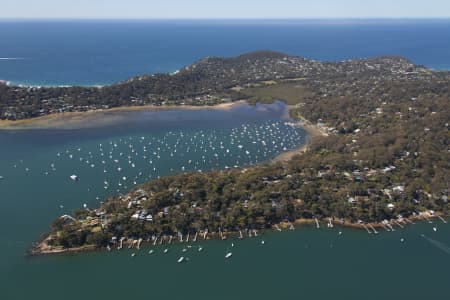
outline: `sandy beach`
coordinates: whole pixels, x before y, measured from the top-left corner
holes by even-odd
[[[56,113],[34,118],[13,121],[9,120],[0,120],[0,130],[15,130],[38,129],[76,129],[89,128],[112,125],[125,119],[125,113],[129,112],[133,112],[181,110],[230,110],[241,105],[250,105],[244,100],[232,102],[223,103],[212,106],[174,105],[169,105],[157,106],[153,105],[137,106],[127,106],[104,109],[92,110],[84,112],[76,112]],[[294,156],[305,152],[309,149],[309,145],[313,139],[329,135],[325,131],[303,118],[301,122],[297,122],[295,126],[303,128],[307,133],[307,138],[306,143],[297,148],[282,153],[273,159],[274,162],[287,162]],[[290,120],[290,110],[293,106],[287,106],[283,116],[286,121]]]
[[[248,104],[244,101],[236,101],[234,102],[223,103],[212,106],[202,106],[182,105],[178,106],[172,105],[157,106],[153,105],[137,106],[128,106],[94,110],[83,112],[71,112],[51,114],[39,117],[14,121],[8,120],[0,120],[0,130],[42,129],[73,129],[86,128],[109,125],[124,119],[121,113],[139,111],[156,111],[179,110],[229,110],[237,106]]]
[[[327,133],[316,125],[315,125],[304,119],[302,122],[296,122],[296,126],[303,128],[307,133],[307,139],[305,143],[299,147],[282,153],[277,156],[272,160],[275,162],[286,162],[290,160],[293,156],[301,154],[308,151],[311,141],[318,137],[324,137],[329,135]]]

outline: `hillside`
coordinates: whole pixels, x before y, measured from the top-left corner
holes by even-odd
[[[207,58],[181,70],[177,75],[157,75],[178,83],[177,91],[181,93],[187,90],[231,93],[226,89],[231,88],[238,98],[269,101],[280,98],[291,105],[291,116],[304,125],[315,126],[329,135],[311,140],[307,152],[295,156],[288,162],[268,163],[248,169],[213,171],[202,174],[181,174],[147,182],[124,195],[110,198],[96,210],[75,210],[72,220],[62,216],[53,222],[51,231],[33,252],[40,253],[57,249],[69,250],[82,246],[103,247],[114,244],[121,238],[131,241],[191,235],[206,231],[217,236],[232,232],[267,229],[301,220],[331,220],[345,225],[382,227],[408,223],[408,220],[449,213],[448,192],[448,180],[450,176],[449,121],[450,82],[448,73],[435,72],[414,65],[404,58],[390,57],[359,59],[336,63],[317,62],[273,53],[259,52],[234,58]],[[119,84],[130,87],[143,86],[145,82],[157,82],[153,75]],[[151,215],[151,222],[145,220]]]
[[[123,106],[146,105],[150,104],[157,105],[210,105],[238,100],[243,97],[235,88],[259,82],[292,78],[307,78],[311,80],[320,80],[355,76],[368,78],[372,80],[381,79],[419,78],[430,77],[428,70],[414,65],[406,59],[399,57],[384,57],[368,59],[358,59],[333,63],[319,62],[303,58],[270,51],[258,51],[231,58],[205,58],[189,66],[183,68],[174,74],[154,74],[137,77],[105,87],[26,87],[10,86],[0,82],[0,119],[16,120],[41,116],[55,113],[94,110]]]

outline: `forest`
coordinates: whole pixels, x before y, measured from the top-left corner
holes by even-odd
[[[132,240],[142,238],[176,236],[208,231],[223,233],[274,228],[276,224],[288,224],[300,219],[331,219],[337,222],[378,224],[424,214],[449,213],[448,192],[449,165],[450,77],[448,73],[431,71],[422,67],[398,66],[398,59],[392,61],[391,71],[375,72],[352,72],[347,69],[338,69],[336,73],[300,78],[272,78],[271,83],[265,81],[253,82],[233,91],[242,99],[269,101],[281,99],[289,104],[292,118],[303,124],[307,122],[326,132],[327,136],[310,139],[307,152],[295,156],[288,162],[268,162],[251,168],[214,171],[203,173],[183,173],[147,182],[131,190],[127,195],[109,198],[95,210],[81,209],[74,211],[71,218],[61,217],[54,220],[44,242],[49,247],[72,248],[87,245],[106,247],[122,237]]]

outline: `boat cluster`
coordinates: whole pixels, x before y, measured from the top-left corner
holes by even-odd
[[[190,259],[186,255],[186,254],[189,250],[193,248],[197,250],[195,251],[202,252],[204,248],[200,245],[194,248],[191,244],[186,247],[182,248],[182,255],[178,257],[177,262],[178,263],[184,263],[189,261]],[[227,247],[224,257],[225,260],[228,260],[232,258],[233,254],[233,252],[228,248]],[[151,248],[148,252],[149,255],[155,254],[155,250]],[[165,254],[169,253],[169,248],[164,248],[163,252],[161,253]],[[131,253],[131,257],[135,257],[136,256],[136,252],[132,252],[134,253]],[[265,241],[261,239],[261,245],[265,245]],[[235,247],[235,243],[231,243],[231,248]]]
[[[127,191],[132,187],[147,180],[180,172],[202,172],[206,170],[217,168],[223,169],[252,165],[272,158],[281,152],[295,148],[304,141],[304,135],[302,130],[282,121],[265,121],[253,123],[246,123],[219,129],[197,129],[181,130],[151,133],[110,139],[98,144],[76,145],[57,153],[53,161],[49,162],[42,171],[46,176],[57,172],[57,167],[63,169],[67,177],[74,182],[89,182],[88,190],[102,195],[100,187],[115,194]],[[33,171],[22,162],[13,166],[17,168],[24,168],[26,172]]]

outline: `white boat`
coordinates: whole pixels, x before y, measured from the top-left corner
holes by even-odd
[[[264,245],[265,243],[264,239],[263,241],[262,239],[261,244]]]
[[[435,227],[433,227],[433,231],[435,231],[436,233],[437,229],[436,227]]]
[[[228,252],[225,256],[225,259],[227,259],[231,257],[232,256],[232,252]]]
[[[70,179],[74,181],[78,181],[79,180],[78,176],[74,174],[75,175],[71,175],[70,178]]]
[[[2,176],[0,176],[0,180],[4,179],[4,177]]]
[[[184,262],[185,260],[185,259],[183,256],[179,258],[177,262],[180,263]]]
[[[135,255],[135,253],[133,253],[132,252],[131,257],[134,257]]]
[[[164,249],[163,253],[168,253],[169,248],[168,250],[167,248],[165,249]]]
[[[198,250],[200,252],[204,249],[201,247],[199,247]]]
[[[154,250],[151,250],[150,249],[149,254],[153,254]]]

